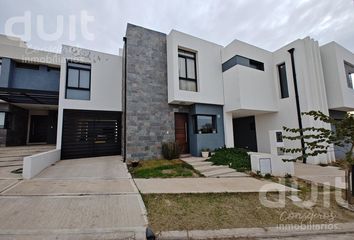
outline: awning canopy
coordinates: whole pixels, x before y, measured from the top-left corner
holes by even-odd
[[[58,105],[59,97],[59,92],[55,91],[49,91],[35,90],[27,89],[5,88],[0,88],[0,99],[10,103],[15,103],[36,104],[57,105]]]

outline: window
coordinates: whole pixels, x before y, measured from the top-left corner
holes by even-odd
[[[354,89],[354,66],[351,64],[347,62],[344,62],[346,75],[347,79],[347,84],[349,88]]]
[[[2,63],[2,59],[0,57],[0,77],[1,75]]]
[[[196,53],[191,52],[179,49],[178,52],[179,77],[179,86],[180,90],[192,91],[196,92],[197,90],[197,86],[196,65]]]
[[[68,99],[86,100],[90,100],[90,92],[91,70],[91,65],[87,64],[83,64],[68,62],[67,64],[66,97]]]
[[[4,129],[5,127],[5,112],[0,112],[0,129]]]
[[[39,65],[31,64],[23,62],[16,62],[15,64],[16,68],[20,68],[34,70],[39,70]]]
[[[289,96],[288,87],[286,71],[286,67],[285,63],[281,63],[283,64],[278,65],[278,70],[280,86],[281,98],[288,98]]]
[[[212,115],[195,115],[195,120],[194,118],[195,124],[195,133],[199,134],[216,133],[216,117]]]
[[[235,56],[228,60],[222,64],[222,71],[224,72],[229,69],[236,65],[240,65],[263,71],[264,71],[264,63],[251,59],[242,56],[236,55]]]

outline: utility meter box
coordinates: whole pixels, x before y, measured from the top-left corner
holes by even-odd
[[[285,159],[292,159],[292,156],[286,156],[282,150],[285,146],[283,139],[283,134],[281,130],[269,130],[270,148],[270,153],[260,153],[258,152],[250,153],[252,172],[259,172],[263,175],[267,174],[271,174],[275,176],[284,176],[288,174],[294,175],[294,162],[290,161],[282,161]]]
[[[280,156],[284,155],[284,153],[282,149],[284,148],[283,133],[281,130],[271,130],[270,132],[269,130],[270,146],[270,151],[272,155]]]

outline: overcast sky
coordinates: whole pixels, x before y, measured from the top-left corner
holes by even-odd
[[[273,51],[294,40],[308,36],[315,38],[322,44],[332,41],[336,41],[354,53],[354,0],[199,0],[144,0],[139,1],[129,0],[36,0],[0,0],[0,34],[6,34],[5,25],[15,18],[30,14],[30,33],[25,35],[26,40],[31,47],[42,49],[57,51],[62,44],[72,45],[115,54],[122,45],[122,38],[125,34],[126,24],[131,23],[166,33],[169,33],[172,28],[225,46],[233,40],[238,39],[268,50]],[[43,16],[45,33],[54,33],[58,28],[57,17],[63,16],[64,26],[63,34],[51,41],[45,40],[38,33],[39,23],[37,19],[39,15]],[[88,32],[93,34],[93,39],[84,37],[80,23],[80,11],[85,11],[95,19],[87,24]],[[24,35],[25,25],[16,22],[11,29],[13,33]],[[69,24],[70,19],[77,19],[76,24]],[[69,31],[75,37],[75,41],[69,38]]]

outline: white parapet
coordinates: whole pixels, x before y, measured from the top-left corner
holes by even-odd
[[[30,179],[32,178],[41,172],[41,171],[50,166],[56,162],[60,160],[60,149],[55,149],[49,151],[25,157],[23,163],[23,178],[26,179]]]
[[[250,152],[251,164],[252,172],[256,173],[259,172],[263,175],[268,173],[274,176],[279,176],[283,177],[288,174],[293,175],[294,175],[294,162],[292,161],[285,161],[282,159],[292,159],[292,157],[290,156],[278,156],[266,153],[264,153],[252,152],[251,154]]]

